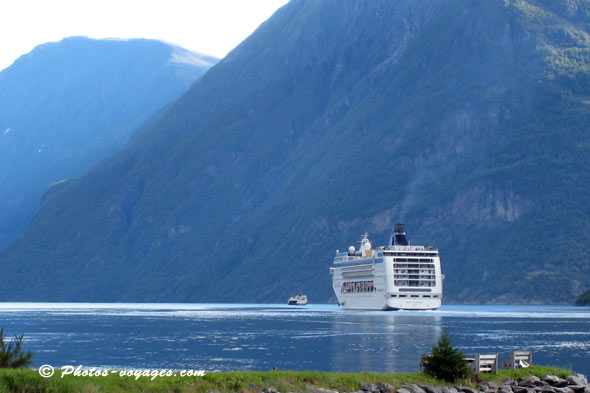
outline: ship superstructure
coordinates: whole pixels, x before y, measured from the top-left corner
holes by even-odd
[[[430,247],[411,245],[407,238],[403,224],[396,224],[389,245],[373,249],[367,234],[362,235],[358,251],[351,245],[346,253],[337,251],[333,265],[330,269],[333,281],[333,287],[340,306],[346,309],[379,310],[432,310],[440,307],[443,293],[443,278],[438,250]]]

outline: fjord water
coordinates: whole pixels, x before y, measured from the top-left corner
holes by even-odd
[[[468,355],[479,353],[499,353],[500,359],[507,358],[512,349],[532,349],[534,364],[559,366],[590,374],[590,308],[559,306],[461,306],[445,305],[440,310],[423,312],[357,312],[341,310],[336,305],[311,305],[304,307],[276,305],[214,304],[119,304],[57,303],[0,303],[0,325],[8,335],[24,333],[27,347],[35,352],[35,365],[49,364],[58,367],[65,365],[82,365],[87,367],[201,369],[210,371],[287,369],[350,372],[372,371],[381,372],[416,371],[419,367],[420,354],[427,353],[443,331],[448,331],[456,344]]]

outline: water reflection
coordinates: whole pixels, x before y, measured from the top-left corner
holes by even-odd
[[[401,315],[394,313],[363,313],[359,314],[343,311],[341,315],[335,315],[332,319],[332,330],[337,333],[332,338],[332,369],[354,372],[366,371],[397,372],[419,369],[420,355],[430,352],[431,347],[438,339],[442,331],[442,318],[438,316],[431,316],[426,319],[408,315]]]

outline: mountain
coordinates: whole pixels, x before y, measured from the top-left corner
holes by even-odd
[[[385,244],[395,222],[404,222],[411,242],[439,247],[445,276],[445,302],[524,303],[569,303],[590,284],[589,164],[590,78],[590,2],[569,0],[487,1],[444,0],[290,1],[216,65],[156,119],[140,127],[128,145],[80,177],[49,187],[40,209],[21,238],[0,254],[0,279],[7,284],[0,300],[172,301],[177,302],[281,302],[302,289],[313,302],[334,301],[329,270],[335,250],[355,244],[360,234],[368,230],[375,245]]]
[[[141,39],[123,40],[98,40],[81,37],[71,37],[56,43],[43,44],[18,59],[9,67],[0,72],[0,248],[20,235],[40,205],[40,199],[47,186],[55,182],[78,176],[102,159],[123,147],[137,127],[162,107],[176,99],[218,59],[188,51],[182,48],[158,41]]]

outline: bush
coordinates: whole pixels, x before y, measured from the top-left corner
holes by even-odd
[[[577,299],[575,303],[578,306],[590,306],[590,290],[587,290],[587,291],[580,295]]]
[[[452,347],[451,342],[451,336],[447,333],[443,333],[436,345],[432,347],[432,355],[425,357],[423,364],[425,373],[430,375],[436,378],[451,382],[468,377],[470,372],[466,363],[464,353],[457,348]]]
[[[24,335],[16,336],[8,343],[6,342],[3,329],[0,329],[0,368],[20,368],[32,365],[33,351],[24,352],[23,341]]]

